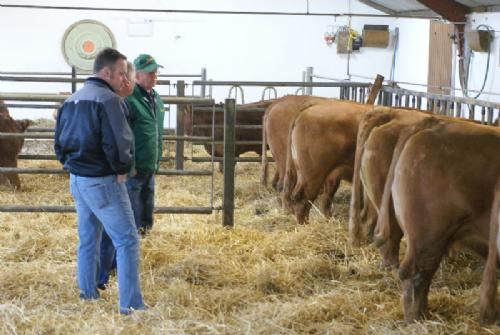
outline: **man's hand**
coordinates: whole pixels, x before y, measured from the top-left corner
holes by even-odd
[[[124,183],[127,179],[127,174],[120,174],[122,175],[117,175],[117,183],[122,184],[120,183]]]

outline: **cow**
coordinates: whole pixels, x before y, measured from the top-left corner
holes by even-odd
[[[262,153],[262,146],[260,142],[262,138],[262,128],[254,128],[246,129],[242,126],[262,126],[262,122],[264,111],[245,111],[251,109],[261,108],[265,109],[275,101],[275,99],[270,99],[236,106],[235,127],[235,141],[255,141],[260,143],[250,144],[235,144],[235,156],[238,157],[242,154],[248,152],[255,152],[260,156]],[[214,135],[215,141],[222,141],[224,132],[224,116],[222,112],[218,111],[193,111],[193,105],[185,105],[183,112],[184,120],[184,127],[185,135],[192,136],[201,136],[212,137],[212,124],[215,124]],[[223,143],[214,145],[213,151],[214,157],[223,157],[224,153]],[[208,154],[212,156],[212,145],[205,142],[204,147]],[[213,115],[215,115],[215,119],[213,122]]]
[[[17,167],[17,157],[24,143],[24,138],[2,138],[0,141],[0,167]],[[4,105],[4,101],[0,99],[0,132],[7,133],[21,133],[25,131],[28,126],[32,124],[32,121],[27,119],[21,120],[14,120],[10,115],[8,110]],[[6,174],[0,174],[0,184],[9,184],[16,190],[21,190],[21,185],[19,177],[17,173],[8,173]]]
[[[351,181],[354,165],[354,158],[359,121],[364,113],[374,106],[341,100],[330,99],[326,100],[317,100],[298,113],[292,123],[289,130],[287,159],[282,198],[283,203],[294,215],[299,224],[306,223],[312,202],[318,195],[323,185],[325,194],[320,200],[320,210],[324,213],[328,213],[331,201],[342,180]]]
[[[350,241],[352,245],[358,245],[361,238],[361,205],[362,199],[365,212],[366,229],[368,237],[372,237],[380,208],[383,193],[389,168],[393,157],[394,148],[403,129],[431,115],[415,110],[384,107],[377,107],[363,115],[360,122],[357,140],[350,209],[349,228]],[[391,210],[390,212],[391,238],[381,247],[382,267],[399,266],[399,247],[402,234]]]
[[[499,260],[500,250],[500,178],[496,184],[495,195],[490,218],[490,231],[488,256],[483,274],[480,293],[480,324],[485,325],[490,324],[496,321],[500,312],[497,300],[497,270],[500,259]]]
[[[459,120],[448,120],[431,116],[406,129],[396,145],[387,178],[377,225],[379,232],[376,238],[383,241],[391,231],[389,223],[389,196],[393,199],[395,217],[406,240],[406,251],[398,272],[402,284],[404,315],[407,322],[418,320],[423,316],[427,306],[429,288],[434,274],[447,250],[453,246],[465,247],[486,258],[488,252],[489,222],[493,200],[495,184],[500,176],[500,128],[480,125]]]
[[[268,145],[275,163],[276,171],[272,181],[272,187],[280,193],[283,187],[283,181],[286,165],[287,143],[289,127],[294,118],[304,107],[304,103],[313,99],[322,99],[318,97],[303,95],[288,95],[274,101],[266,110],[263,118],[262,129],[262,152],[265,152]],[[267,156],[262,154],[261,184],[267,185]]]

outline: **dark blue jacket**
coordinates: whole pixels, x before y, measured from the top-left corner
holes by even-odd
[[[118,174],[124,174],[130,171],[132,160],[132,151],[133,136],[127,120],[127,110],[124,102],[105,81],[98,78],[93,77],[86,80],[84,86],[66,100],[59,110],[57,120],[55,134],[55,152],[58,159],[70,173],[81,176],[95,177]]]

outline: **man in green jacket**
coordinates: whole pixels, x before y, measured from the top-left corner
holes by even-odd
[[[135,141],[134,164],[129,178],[127,182],[127,188],[132,206],[136,225],[142,236],[151,230],[153,223],[154,195],[154,174],[159,168],[160,159],[162,154],[162,140],[164,117],[164,105],[159,95],[153,88],[157,82],[159,68],[164,66],[159,65],[151,55],[141,54],[134,61],[136,72],[136,83],[133,93],[127,99],[130,115],[130,125],[133,132]]]

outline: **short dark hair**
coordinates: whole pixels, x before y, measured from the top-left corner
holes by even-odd
[[[113,68],[116,62],[121,59],[127,60],[126,56],[122,54],[117,50],[112,48],[105,48],[98,53],[95,59],[93,67],[93,73],[96,74],[100,72],[103,68],[107,66]]]

